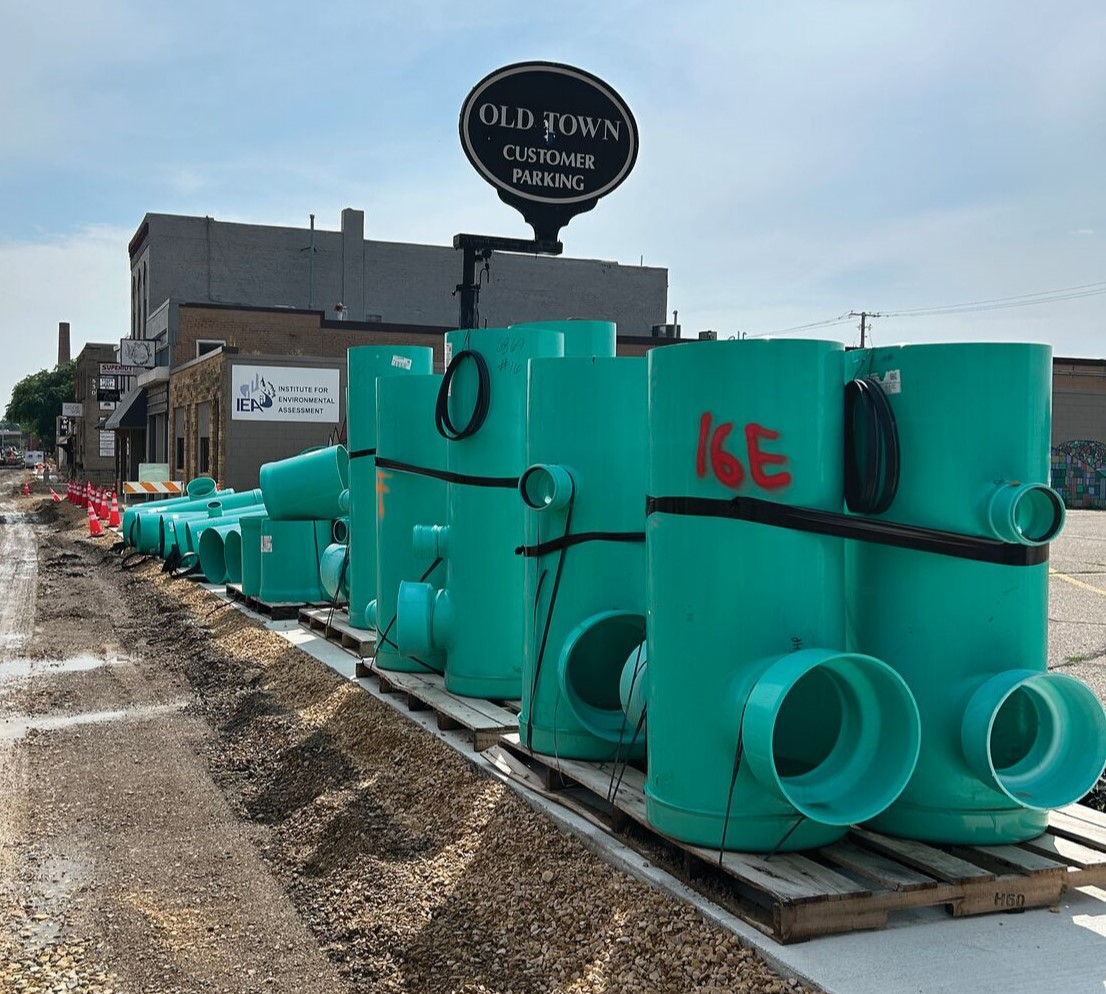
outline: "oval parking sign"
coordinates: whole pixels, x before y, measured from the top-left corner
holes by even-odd
[[[575,215],[593,208],[599,199],[619,186],[631,172],[638,154],[638,133],[635,119],[625,102],[608,84],[584,70],[556,63],[527,61],[498,69],[481,80],[468,95],[462,107],[458,128],[465,154],[484,179],[493,185],[503,200],[521,211],[539,239],[556,239],[557,230]]]

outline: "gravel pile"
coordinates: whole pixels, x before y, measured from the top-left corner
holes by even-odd
[[[806,989],[773,973],[755,953],[687,907],[608,866],[433,736],[231,608],[220,609],[205,591],[185,582],[168,582],[152,564],[135,577],[153,584],[170,621],[163,632],[196,692],[197,706],[218,731],[210,758],[215,777],[242,816],[258,824],[261,851],[327,954],[358,991],[389,992],[739,992],[777,994]]]

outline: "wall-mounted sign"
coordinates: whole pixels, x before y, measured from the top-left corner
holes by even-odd
[[[558,231],[575,215],[592,209],[599,199],[623,183],[635,164],[638,151],[638,127],[626,103],[608,84],[584,70],[556,63],[528,62],[509,65],[484,77],[469,94],[462,107],[459,124],[461,142],[466,155],[480,174],[495,187],[501,199],[521,212],[539,240],[556,241]]]
[[[99,433],[99,455],[103,457],[115,455],[115,432],[102,430]]]
[[[79,418],[83,416],[83,406],[81,403],[69,402],[63,402],[62,407],[62,416],[68,418]]]
[[[143,339],[128,339],[120,340],[119,358],[121,365],[133,367],[150,368],[155,365],[155,342]]]
[[[236,365],[232,367],[231,388],[231,415],[233,419],[251,421],[338,423],[340,414],[340,372],[336,369]]]
[[[143,368],[139,366],[117,363],[99,363],[99,370],[101,377],[108,376],[133,376],[143,372]]]
[[[98,392],[98,399],[101,405],[109,404],[117,404],[120,400],[120,391],[117,389],[106,390],[101,388]]]

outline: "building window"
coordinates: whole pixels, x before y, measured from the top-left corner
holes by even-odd
[[[210,437],[202,436],[199,440],[199,458],[198,473],[201,475],[207,475],[210,470]]]
[[[178,474],[183,472],[185,455],[185,441],[183,437],[177,437],[175,440],[175,469]]]
[[[198,339],[196,342],[196,357],[212,352],[226,345],[225,340],[216,340]]]

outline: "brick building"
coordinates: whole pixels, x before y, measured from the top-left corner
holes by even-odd
[[[114,376],[101,376],[101,364],[112,364],[116,362],[116,346],[105,343],[89,343],[84,346],[76,360],[74,378],[74,400],[82,405],[82,417],[72,420],[72,430],[65,445],[70,476],[102,485],[110,483],[116,478],[115,434],[110,430],[105,430],[102,425],[116,407],[116,401],[102,398],[112,397],[118,389],[118,382]]]
[[[1053,367],[1052,455],[1052,484],[1061,494],[1069,507],[1106,510],[1106,359],[1084,359],[1055,357]]]

